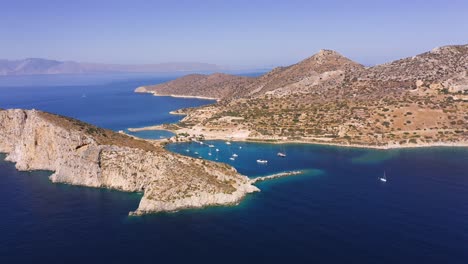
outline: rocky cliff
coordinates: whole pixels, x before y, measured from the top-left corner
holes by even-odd
[[[248,178],[237,173],[235,169],[227,165],[194,159],[169,152],[160,146],[143,140],[135,139],[126,135],[98,128],[80,121],[34,110],[0,110],[0,151],[8,154],[6,159],[15,163],[18,170],[49,170],[54,172],[50,177],[51,181],[84,186],[114,189],[131,192],[143,192],[144,194],[137,210],[131,214],[142,214],[163,211],[172,211],[185,208],[238,203],[246,194],[257,191]]]

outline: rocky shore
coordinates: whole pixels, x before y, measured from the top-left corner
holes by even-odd
[[[248,193],[259,191],[246,176],[241,175],[233,168],[224,164],[195,159],[169,152],[157,143],[136,139],[123,134],[103,129],[72,119],[39,111],[14,109],[15,110],[0,110],[0,152],[7,153],[6,160],[16,163],[16,168],[23,171],[36,170],[46,170],[53,171],[50,181],[99,188],[107,188],[130,192],[143,192],[143,197],[137,209],[129,214],[135,215],[216,205],[236,204]]]
[[[257,177],[252,179],[251,180],[252,183],[255,183],[268,180],[285,177],[289,176],[300,175],[304,173],[304,171],[290,171],[288,172],[283,172],[270,175],[266,176]]]

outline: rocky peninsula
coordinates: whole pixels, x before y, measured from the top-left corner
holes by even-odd
[[[127,135],[99,128],[74,119],[34,110],[11,109],[13,110],[0,110],[0,152],[7,153],[6,160],[16,163],[16,168],[23,171],[36,170],[48,170],[54,173],[49,177],[52,182],[100,188],[106,188],[130,192],[142,192],[143,196],[137,209],[129,214],[136,215],[165,211],[173,211],[186,208],[196,208],[215,205],[237,204],[246,194],[259,191],[248,177],[241,175],[233,168],[225,164],[196,159],[176,154],[165,150],[159,143],[136,139]]]

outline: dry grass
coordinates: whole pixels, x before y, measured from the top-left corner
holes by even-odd
[[[147,151],[162,151],[162,149],[146,141],[136,139],[124,134],[117,133],[113,131],[106,129],[100,128],[90,124],[71,118],[49,113],[45,112],[38,112],[41,117],[55,124],[68,130],[74,130],[82,132],[94,138],[98,144],[103,145],[113,145],[123,147],[135,148],[140,149]]]

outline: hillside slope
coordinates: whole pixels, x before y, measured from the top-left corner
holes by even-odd
[[[227,98],[237,93],[242,93],[242,90],[255,80],[254,78],[218,73],[209,75],[195,74],[188,75],[166,83],[150,86],[146,86],[140,87],[135,90],[137,92],[146,92],[164,96],[166,95],[185,96],[194,96],[218,99]]]
[[[322,51],[301,63],[285,68],[279,68],[258,78],[243,91],[250,91],[242,96],[228,98],[214,105],[180,111],[188,114],[177,127],[172,125],[169,129],[181,132],[204,134],[209,138],[227,138],[234,137],[239,139],[314,142],[333,144],[385,147],[468,144],[468,45],[441,47],[419,55],[368,68],[353,62],[332,51]]]

